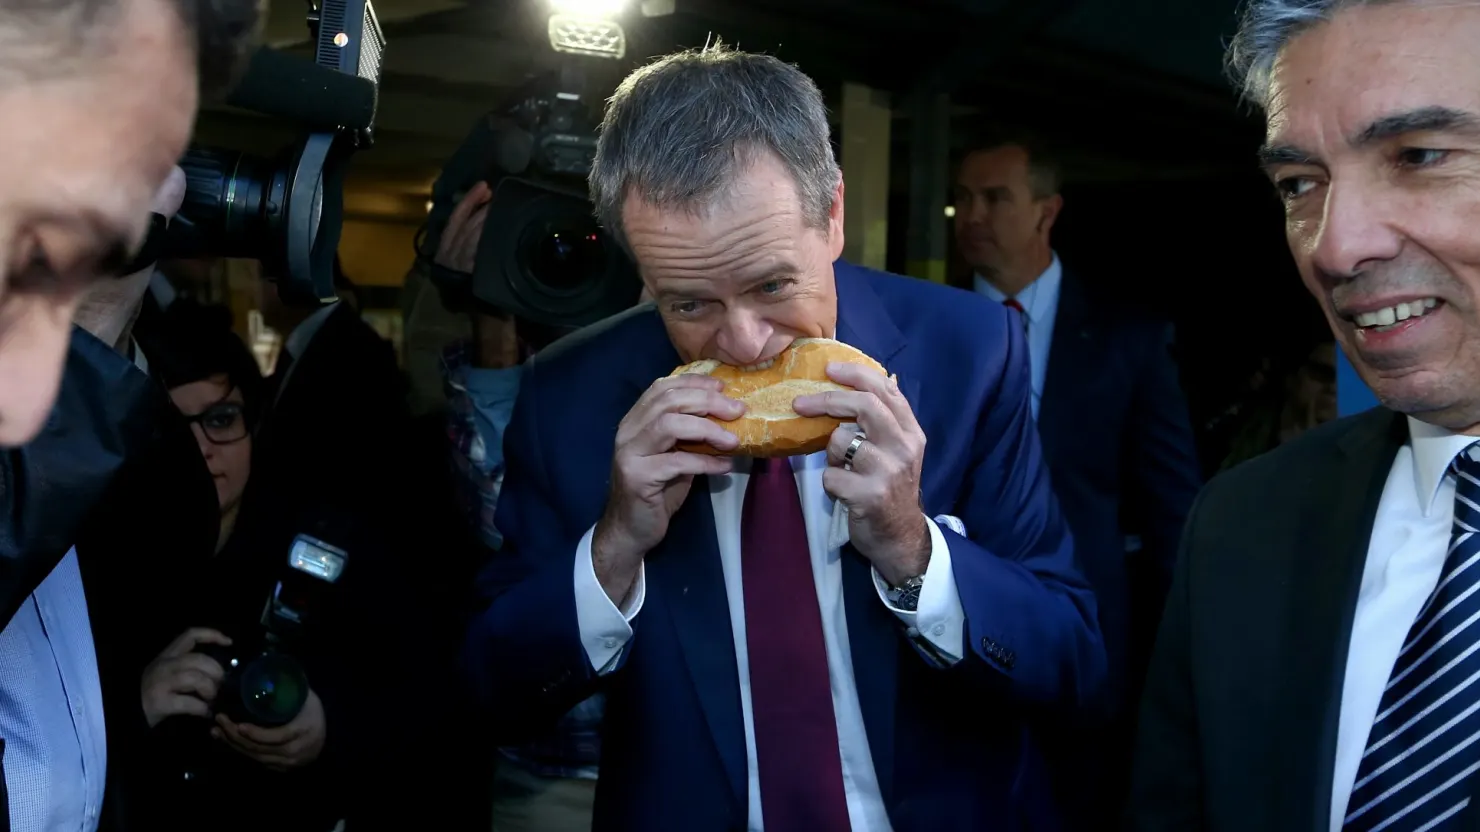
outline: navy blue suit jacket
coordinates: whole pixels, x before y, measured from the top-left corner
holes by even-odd
[[[966,659],[947,671],[932,666],[913,650],[898,620],[878,599],[866,560],[847,547],[843,567],[850,647],[869,744],[885,803],[895,830],[1016,830],[1037,813],[1025,725],[1031,714],[1078,707],[1095,696],[1106,672],[1093,595],[1075,566],[1071,541],[1051,491],[1029,406],[1030,382],[1024,335],[1002,307],[968,293],[841,263],[835,265],[839,309],[838,338],[867,352],[897,376],[928,437],[920,497],[926,514],[961,517],[970,538],[944,531],[966,616]],[[618,669],[598,678],[579,639],[573,579],[575,549],[606,506],[616,425],[648,386],[680,363],[653,306],[642,306],[579,333],[540,354],[529,368],[506,438],[507,471],[496,519],[507,544],[479,576],[482,608],[470,628],[465,657],[475,692],[499,729],[513,736],[544,727],[599,686],[608,692],[595,828],[619,830],[738,830],[746,826],[747,761],[735,652],[707,485],[699,480],[673,520],[666,541],[648,555],[646,600]]]
[[[1171,325],[1092,293],[1068,270],[1062,282],[1038,424],[1055,491],[1074,536],[1076,556],[1097,597],[1100,624],[1109,659],[1110,677],[1104,709],[1115,714],[1127,712],[1138,692],[1187,516],[1201,486],[1201,471],[1187,406],[1170,349]],[[1146,568],[1138,574],[1130,570],[1125,541],[1128,532],[1138,533],[1144,547],[1140,557]]]

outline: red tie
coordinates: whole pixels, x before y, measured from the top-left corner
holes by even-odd
[[[742,574],[751,702],[764,827],[769,832],[829,832],[850,828],[822,623],[802,508],[792,468],[787,459],[756,459],[750,476],[742,511]]]
[[[1029,322],[1027,317],[1025,307],[1015,298],[1008,298],[1003,301],[1003,305],[1018,312],[1022,317],[1023,328],[1026,330]]]

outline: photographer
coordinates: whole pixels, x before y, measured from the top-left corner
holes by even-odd
[[[337,679],[335,664],[322,661],[326,645],[294,645],[309,672],[309,688],[301,710],[279,727],[261,727],[229,717],[228,650],[253,637],[264,601],[278,580],[287,551],[261,552],[254,530],[239,521],[244,496],[253,482],[253,432],[266,403],[264,384],[251,354],[230,328],[229,316],[181,299],[164,311],[146,345],[175,405],[190,424],[200,453],[213,478],[220,512],[220,532],[213,557],[193,565],[179,598],[172,640],[133,681],[136,709],[151,730],[129,798],[131,826],[153,832],[273,828],[325,832],[342,816],[342,801],[332,767],[319,764],[327,747],[328,719],[319,688],[324,678]]]
[[[524,360],[569,330],[538,325],[507,312],[467,299],[454,299],[451,306],[468,309],[472,338],[449,345],[442,358],[448,406],[447,434],[453,445],[453,465],[460,504],[474,532],[488,549],[497,550],[503,541],[493,521],[503,475],[503,437],[519,392]],[[598,768],[603,697],[596,695],[576,706],[552,729],[530,742],[499,748],[494,772],[492,801],[493,827],[498,832],[576,832],[590,829]],[[466,275],[473,274],[492,192],[487,182],[475,183],[451,213],[437,243],[435,261],[437,267]]]

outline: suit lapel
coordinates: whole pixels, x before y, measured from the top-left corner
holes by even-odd
[[[1286,719],[1280,729],[1290,738],[1279,764],[1287,770],[1277,781],[1289,792],[1276,805],[1289,806],[1288,817],[1304,818],[1308,829],[1319,832],[1329,829],[1335,748],[1353,617],[1377,507],[1396,453],[1406,437],[1406,421],[1389,410],[1377,409],[1365,415],[1340,442],[1330,469],[1310,473],[1309,483],[1325,492],[1311,499],[1312,514],[1298,531],[1292,553],[1296,565],[1291,574],[1288,645],[1280,652],[1290,660],[1279,702]]]
[[[646,569],[655,589],[660,589],[700,703],[742,814],[747,806],[748,765],[736,656],[722,566],[715,529],[708,478],[696,477],[683,507],[674,515],[664,544],[647,558]]]
[[[844,590],[844,601],[852,663],[862,715],[881,792],[886,806],[892,802],[895,720],[898,678],[898,624],[880,603],[868,561],[849,544],[841,552]],[[868,275],[858,268],[839,260],[835,265],[839,309],[838,338],[876,359],[897,377],[901,390],[918,414],[921,385],[920,373],[908,364],[907,341],[868,282]]]
[[[1062,277],[1038,420],[1040,437],[1046,458],[1054,459],[1058,437],[1063,433],[1061,422],[1073,414],[1067,399],[1073,390],[1084,388],[1083,371],[1097,346],[1098,339],[1093,324],[1093,313],[1088,296],[1082,286],[1066,271]]]

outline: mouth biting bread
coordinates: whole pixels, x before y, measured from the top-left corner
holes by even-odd
[[[728,422],[710,417],[714,422],[737,436],[741,444],[730,454],[756,457],[784,457],[810,454],[825,449],[832,433],[843,420],[830,417],[802,417],[791,406],[798,396],[850,389],[827,378],[826,367],[831,362],[860,364],[884,375],[885,370],[878,362],[856,348],[832,339],[804,338],[795,341],[784,351],[769,362],[753,367],[739,368],[711,359],[697,361],[677,368],[669,375],[702,374],[721,379],[726,386],[722,394],[745,403],[747,410],[739,419]],[[684,443],[678,446],[680,450],[716,455],[724,453],[708,445]]]

